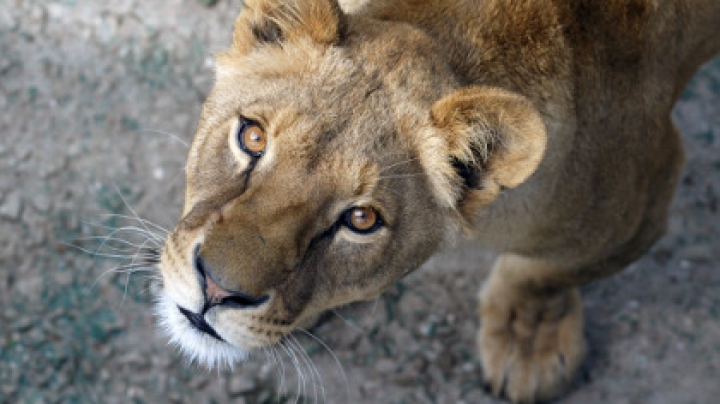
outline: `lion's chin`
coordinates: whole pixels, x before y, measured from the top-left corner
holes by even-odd
[[[232,369],[236,363],[245,361],[248,357],[249,351],[213,337],[195,328],[179,310],[175,303],[168,297],[161,295],[157,298],[155,311],[159,321],[159,325],[168,336],[171,344],[177,346],[190,363],[196,363],[210,370],[227,368]]]

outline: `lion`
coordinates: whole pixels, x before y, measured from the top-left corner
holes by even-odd
[[[330,308],[375,298],[437,252],[469,238],[500,253],[479,295],[480,329],[477,342],[483,373],[477,377],[494,394],[522,404],[556,398],[566,391],[584,359],[583,310],[579,287],[619,271],[647,251],[665,230],[669,205],[684,162],[683,145],[668,113],[697,67],[720,50],[720,3],[716,0],[376,0],[370,1],[304,0],[248,0],[236,21],[231,48],[216,56],[216,82],[204,105],[187,162],[187,184],[182,217],[162,248],[160,267],[163,281],[157,310],[171,337],[188,356],[212,367],[243,360],[248,352],[281,342],[285,336]]]

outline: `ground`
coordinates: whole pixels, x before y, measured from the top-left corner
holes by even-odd
[[[435,258],[374,303],[339,311],[314,333],[324,342],[299,334],[297,340],[315,367],[296,350],[282,354],[262,353],[232,371],[208,372],[186,363],[155,326],[148,279],[157,273],[143,272],[130,275],[112,269],[133,258],[108,259],[87,254],[84,249],[112,254],[119,241],[104,245],[98,235],[133,240],[130,229],[115,234],[112,229],[127,225],[162,233],[155,225],[133,219],[135,213],[162,226],[171,226],[180,213],[183,185],[183,162],[203,98],[212,84],[211,54],[229,43],[231,23],[240,6],[240,1],[165,0],[161,2],[66,0],[0,0],[0,403],[110,403],[217,402],[254,403],[293,402],[298,395],[310,402],[354,403],[496,403],[482,392],[474,349],[476,292],[492,261],[492,253],[467,246]],[[593,346],[587,371],[562,403],[715,403],[720,392],[720,212],[720,57],[704,67],[693,80],[672,114],[684,134],[689,160],[673,206],[669,232],[653,250],[622,273],[584,289],[588,336]],[[305,370],[298,374],[293,361]]]

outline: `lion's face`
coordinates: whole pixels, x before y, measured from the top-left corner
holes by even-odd
[[[344,16],[333,0],[299,3],[307,6],[269,0],[248,2],[236,25],[234,46],[217,60],[217,84],[206,102],[187,164],[187,189],[183,217],[166,242],[160,263],[164,286],[158,311],[172,337],[190,356],[211,366],[241,359],[248,350],[277,343],[304,320],[329,308],[373,297],[420,265],[462,225],[458,196],[464,186],[455,169],[463,154],[475,149],[458,140],[449,141],[443,131],[460,122],[435,103],[457,86],[448,66],[427,56],[433,54],[431,41],[409,29]]]

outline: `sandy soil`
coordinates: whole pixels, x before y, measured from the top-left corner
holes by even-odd
[[[475,294],[493,258],[492,253],[468,247],[436,257],[378,301],[339,312],[315,332],[323,343],[300,334],[293,353],[262,353],[234,371],[207,372],[185,363],[155,327],[147,271],[127,276],[121,265],[132,264],[134,249],[117,240],[144,240],[133,235],[133,229],[113,231],[123,226],[158,228],[133,218],[137,214],[162,226],[171,226],[179,214],[183,186],[182,165],[202,100],[213,80],[208,55],[229,42],[231,22],[240,5],[238,1],[165,0],[161,2],[66,0],[0,0],[0,331],[0,403],[90,402],[109,403],[215,402],[258,403],[293,402],[296,397],[333,403],[492,403],[478,384],[479,366],[474,357]],[[697,74],[673,114],[684,135],[690,159],[673,207],[670,231],[650,253],[619,275],[586,288],[587,333],[593,345],[587,373],[563,403],[716,403],[720,394],[720,219],[717,207],[720,182],[720,57]],[[113,259],[91,256],[69,245],[120,256]],[[118,239],[105,244],[100,235]],[[302,349],[314,365],[300,356]]]

